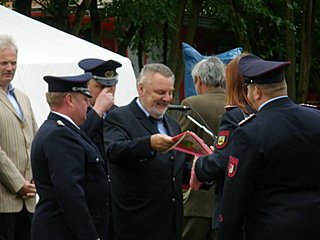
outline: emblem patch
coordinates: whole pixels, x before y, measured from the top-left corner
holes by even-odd
[[[239,160],[236,158],[232,156],[229,157],[228,172],[228,176],[230,177],[234,177],[236,173],[238,166]]]
[[[218,138],[216,144],[216,149],[223,149],[227,144],[229,140],[230,131],[220,131],[218,135]]]

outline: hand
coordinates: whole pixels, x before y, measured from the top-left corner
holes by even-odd
[[[93,107],[93,108],[97,113],[100,117],[102,117],[104,113],[108,111],[114,104],[114,98],[113,94],[109,92],[108,88],[104,88],[100,93],[97,98]]]
[[[164,134],[154,134],[153,136],[152,134],[150,140],[152,149],[156,151],[163,152],[167,151],[175,142],[171,139],[173,138]]]
[[[200,188],[203,183],[198,180],[195,172],[195,164],[198,158],[199,157],[195,157],[193,161],[192,169],[191,170],[191,174],[189,182],[190,189],[191,188],[196,190]]]
[[[29,181],[25,180],[23,187],[17,192],[18,196],[22,197],[24,199],[28,198],[32,198],[35,197],[36,193],[36,189],[35,184]]]

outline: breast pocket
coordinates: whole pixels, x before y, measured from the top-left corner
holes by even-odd
[[[104,159],[100,156],[95,155],[95,156],[89,156],[91,155],[87,156],[85,169],[86,175],[86,180],[89,182],[103,182],[107,181],[107,175],[105,167]]]

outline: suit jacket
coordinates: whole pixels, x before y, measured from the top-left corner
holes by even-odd
[[[113,219],[115,230],[115,239],[120,240],[132,240],[149,239],[156,240],[171,239],[172,232],[176,232],[176,239],[181,239],[183,210],[182,201],[182,176],[185,154],[181,152],[171,151],[165,154],[157,152],[151,149],[150,136],[159,132],[157,128],[139,107],[134,99],[129,105],[115,109],[108,114],[106,119],[104,135],[105,139],[105,146],[111,182],[112,210]],[[180,129],[178,123],[165,113],[164,122],[170,136],[176,135],[180,133]]]
[[[32,146],[31,156],[34,178],[39,196],[39,200],[37,204],[32,224],[32,240],[53,239],[81,239],[86,240],[99,238],[95,225],[103,221],[108,212],[106,207],[108,192],[108,184],[104,161],[98,149],[86,134],[69,121],[62,117],[54,113],[50,113],[48,118],[40,128],[35,137]]]
[[[219,122],[224,110],[226,95],[226,91],[222,88],[214,88],[205,93],[205,94],[189,97],[183,100],[181,104],[184,105],[190,106],[200,114],[200,118],[195,112],[191,110],[187,113],[202,125],[203,124],[203,119],[215,135],[218,133]],[[212,187],[208,190],[203,189],[195,190],[189,189],[184,195],[184,216],[206,217],[211,218],[213,212],[214,202],[214,187]],[[182,114],[180,114],[178,120],[182,131],[187,131],[187,130],[195,132],[198,136],[202,138],[208,146],[212,146],[214,142],[214,138],[213,138]],[[189,160],[193,160],[193,157]]]
[[[240,239],[242,230],[245,230],[245,238],[258,240],[267,239],[279,240],[286,239],[294,240],[303,239],[319,239],[320,233],[319,222],[320,210],[319,206],[320,192],[320,180],[319,175],[320,163],[319,159],[320,153],[319,143],[320,135],[320,111],[315,109],[307,108],[295,104],[287,97],[268,102],[256,115],[245,122],[235,130],[227,169],[222,202],[222,213],[220,219],[219,239],[224,240]]]
[[[35,198],[29,198],[24,200],[16,195],[16,194],[23,186],[25,179],[30,181],[32,178],[30,155],[31,144],[37,129],[37,125],[31,106],[29,99],[26,95],[17,89],[14,90],[17,102],[19,104],[23,114],[23,120],[18,116],[15,109],[8,98],[6,93],[0,88],[0,212],[5,213],[20,212],[23,206],[24,201],[28,212],[34,212],[35,202]]]

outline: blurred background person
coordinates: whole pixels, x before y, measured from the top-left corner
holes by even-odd
[[[190,106],[191,110],[187,113],[198,122],[204,126],[208,126],[213,134],[217,134],[219,125],[220,118],[223,113],[226,99],[225,82],[225,65],[216,57],[211,57],[202,60],[195,65],[191,73],[194,83],[196,91],[198,95],[189,97],[183,100],[181,104],[186,106]],[[209,240],[217,239],[214,230],[212,230],[212,215],[214,204],[214,186],[204,186],[205,189],[192,190],[187,186],[184,190],[184,213],[183,240]],[[212,146],[214,142],[214,137],[210,135],[186,117],[185,112],[178,116],[178,121],[181,127],[182,132],[189,130],[197,134],[208,146]],[[189,155],[189,161],[191,167],[194,156]]]
[[[106,154],[111,178],[112,213],[116,240],[138,240],[142,239],[163,240],[180,240],[182,236],[183,207],[182,202],[182,176],[185,158],[185,154],[174,150],[168,151],[174,143],[171,137],[180,133],[180,128],[178,123],[166,113],[168,105],[172,102],[175,78],[171,70],[166,65],[154,63],[145,65],[141,71],[137,85],[138,95],[130,104],[112,110],[106,117],[104,134]]]
[[[10,36],[0,35],[0,227],[0,240],[26,240],[30,239],[30,230],[32,215],[34,211],[36,199],[35,200],[36,190],[32,177],[30,154],[31,144],[37,129],[37,124],[31,106],[29,98],[22,92],[14,87],[11,83],[14,77],[17,65],[17,47]]]
[[[32,223],[31,240],[56,239],[105,239],[107,228],[97,228],[100,222],[100,216],[108,215],[108,183],[105,162],[96,146],[79,126],[85,121],[89,102],[87,98],[91,97],[87,88],[87,83],[92,77],[91,72],[80,75],[63,77],[47,76],[43,77],[48,84],[47,101],[50,107],[51,111],[47,119],[39,129],[33,141],[31,153],[32,168],[34,172],[34,180],[38,190],[39,198]]]

